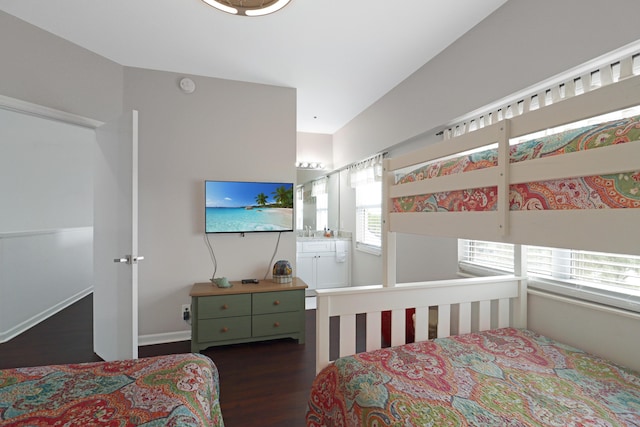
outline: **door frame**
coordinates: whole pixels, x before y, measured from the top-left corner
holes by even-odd
[[[38,117],[57,121],[84,127],[91,129],[95,129],[104,124],[104,122],[75,114],[62,111],[14,98],[3,95],[0,95],[0,108],[28,114]]]
[[[0,108],[25,114],[28,114],[37,117],[74,125],[83,127],[95,130],[106,122],[75,114],[66,112],[52,108],[11,97],[0,94]]]
[[[144,259],[138,252],[138,110],[129,110],[96,130],[96,146],[94,170],[94,238],[93,245],[94,295],[93,330],[94,352],[106,361],[138,358],[138,261]],[[121,262],[129,265],[120,266]]]

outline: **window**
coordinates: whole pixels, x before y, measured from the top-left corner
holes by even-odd
[[[379,255],[381,252],[382,230],[382,188],[381,184],[382,178],[382,153],[371,158],[353,165],[349,167],[349,178],[351,187],[355,189],[356,209],[356,249]]]
[[[381,249],[382,224],[381,215],[381,183],[377,182],[356,187],[356,245],[361,246],[366,246],[370,249]],[[367,249],[363,247],[359,249]]]
[[[303,198],[304,191],[303,186],[296,187],[296,230],[303,230],[304,211],[304,207]]]
[[[459,258],[460,264],[467,264],[470,266],[477,266],[488,269],[499,270],[512,273],[514,264],[514,249],[512,244],[471,240],[461,240],[462,244],[462,250]]]
[[[326,193],[316,195],[316,228],[319,230],[328,228],[328,194]]]
[[[537,247],[528,247],[528,269],[530,274],[535,276],[563,280],[584,285],[606,291],[634,294],[640,297],[640,256],[613,254],[574,250],[568,250]]]
[[[316,216],[316,230],[324,229],[328,227],[328,204],[327,181],[327,177],[323,177],[312,182],[312,186],[311,195],[315,198]]]
[[[640,256],[636,256],[534,246],[525,246],[527,257],[527,271],[532,287],[602,303],[640,312]],[[461,270],[474,274],[480,274],[491,271],[514,272],[514,245],[508,244],[467,240],[460,240],[459,266]]]

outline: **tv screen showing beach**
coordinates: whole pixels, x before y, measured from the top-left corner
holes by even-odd
[[[205,233],[235,233],[281,231],[293,231],[293,183],[218,181],[205,181]]]

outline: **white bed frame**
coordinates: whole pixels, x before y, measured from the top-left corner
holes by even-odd
[[[356,354],[356,314],[366,313],[366,352],[381,348],[381,310],[391,310],[391,346],[405,344],[405,308],[415,308],[415,341],[428,340],[429,309],[437,306],[437,336],[441,337],[507,326],[526,327],[526,279],[514,276],[489,277],[447,280],[399,284],[393,287],[373,286],[317,290],[316,329],[316,372],[330,363],[330,317],[340,317],[338,357]]]
[[[496,123],[452,139],[428,146],[408,154],[384,160],[383,205],[383,286],[318,291],[317,306],[317,348],[316,367],[318,371],[329,363],[329,317],[340,316],[340,356],[355,354],[355,314],[367,313],[367,351],[380,347],[380,311],[392,309],[392,345],[402,344],[404,337],[404,308],[416,307],[416,341],[427,339],[426,332],[429,306],[438,306],[438,336],[502,326],[526,327],[526,282],[520,277],[500,277],[405,284],[396,284],[396,232],[418,234],[640,255],[640,209],[618,209],[509,211],[508,189],[511,184],[593,175],[610,174],[640,170],[640,143],[629,143],[509,164],[509,140],[543,130],[635,106],[640,104],[640,76],[635,76]],[[496,211],[472,212],[390,213],[391,199],[400,197],[489,186],[498,186],[498,206]],[[395,173],[427,162],[457,154],[498,143],[498,166],[464,173],[402,184],[395,184]],[[450,330],[450,307],[458,307],[457,331]],[[490,322],[489,307],[497,306],[499,322]],[[511,314],[507,317],[508,303],[510,298]]]

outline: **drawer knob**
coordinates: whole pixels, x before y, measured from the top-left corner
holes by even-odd
[[[224,310],[228,309],[229,308],[227,304],[224,304],[221,308]]]
[[[275,322],[274,325],[274,327],[279,327],[280,325],[280,323],[279,322]]]
[[[280,305],[280,301],[279,300],[275,300],[273,304],[276,305]]]
[[[223,327],[221,330],[222,333],[225,333],[229,331],[229,328],[227,327]]]

